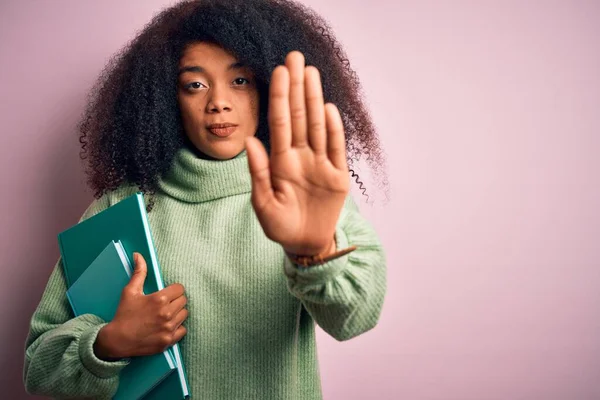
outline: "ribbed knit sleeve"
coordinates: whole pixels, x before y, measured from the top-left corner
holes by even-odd
[[[107,322],[92,314],[87,314],[74,317],[66,295],[67,288],[61,259],[60,257],[51,274],[39,304],[31,319],[29,332],[25,345],[25,356],[23,376],[26,391],[31,394],[39,394],[59,398],[81,398],[110,399],[118,389],[118,373],[129,363],[129,359],[108,362],[100,359],[94,354],[93,345],[99,331]],[[84,220],[108,207],[108,200],[105,196],[91,203],[79,221]]]
[[[382,245],[370,223],[360,215],[358,208],[349,193],[340,215],[335,231],[336,249],[340,250],[351,245],[356,245],[357,249],[350,253],[321,265],[306,267],[295,265],[285,256],[284,269],[290,292],[300,300],[317,324],[325,331],[339,341],[348,340],[369,330],[376,325],[380,316],[386,290],[386,259]]]

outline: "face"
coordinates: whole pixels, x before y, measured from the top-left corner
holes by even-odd
[[[179,63],[178,90],[178,99],[185,131],[189,139],[205,158],[223,160],[233,158],[245,149],[244,139],[248,136],[254,136],[258,128],[259,112],[259,96],[253,73],[249,68],[243,65],[232,55],[217,45],[205,42],[194,42],[185,49]]]

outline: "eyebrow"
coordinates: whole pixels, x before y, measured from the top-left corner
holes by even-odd
[[[204,73],[205,69],[199,66],[186,66],[181,68],[180,68],[178,72],[178,76],[186,72],[193,72]],[[238,69],[244,68],[246,65],[241,62],[234,62],[228,66],[227,70]]]

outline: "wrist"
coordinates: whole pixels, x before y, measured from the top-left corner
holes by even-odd
[[[121,353],[115,344],[119,342],[115,337],[116,332],[113,324],[108,322],[99,332],[93,346],[94,354],[100,359],[106,361],[116,361],[126,357],[126,356]]]
[[[336,244],[335,237],[334,237],[328,246],[324,248],[320,251],[312,255],[313,256],[318,256],[325,257],[335,253],[336,249]]]
[[[318,247],[307,248],[306,246],[296,246],[284,247],[284,251],[288,254],[293,255],[307,257],[326,256],[336,251],[336,242],[334,236],[331,241],[326,246]]]
[[[308,255],[293,253],[285,249],[286,255],[292,263],[305,267],[323,264],[329,261],[343,256],[357,249],[357,246],[353,245],[338,251],[337,248],[338,244],[334,237],[330,245],[330,246],[313,255]]]

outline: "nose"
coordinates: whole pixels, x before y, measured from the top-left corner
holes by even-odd
[[[226,88],[222,88],[215,84],[210,90],[210,95],[208,103],[207,101],[206,111],[209,113],[221,112],[226,111],[231,111],[231,101],[229,100],[228,93]]]

